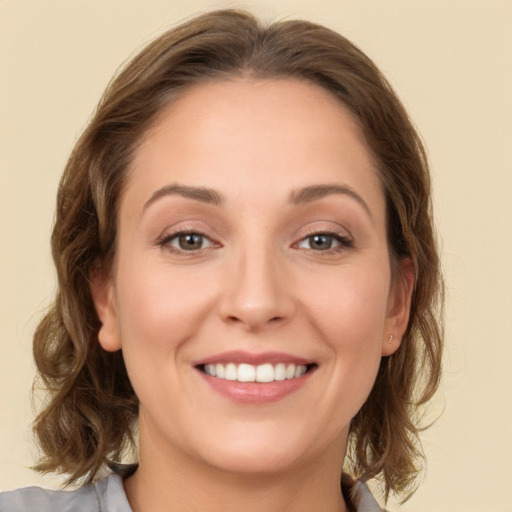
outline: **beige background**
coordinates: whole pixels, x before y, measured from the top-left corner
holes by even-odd
[[[0,1],[0,313],[0,489],[35,483],[56,486],[59,479],[40,477],[28,469],[35,452],[30,440],[30,391],[33,374],[30,340],[36,321],[54,291],[54,277],[48,245],[57,182],[69,152],[115,68],[145,42],[183,18],[212,7],[247,6],[264,17],[303,17],[328,25],[352,39],[370,55],[389,77],[417,124],[428,146],[434,175],[436,215],[442,236],[444,266],[447,280],[447,328],[446,373],[440,394],[430,413],[444,411],[440,419],[423,438],[429,467],[419,492],[400,510],[511,512],[512,450],[512,93],[512,2],[491,1],[321,1],[263,0],[238,3],[191,0],[169,1]]]

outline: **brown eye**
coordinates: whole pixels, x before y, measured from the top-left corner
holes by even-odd
[[[310,249],[314,250],[321,251],[327,250],[332,248],[335,241],[335,237],[333,235],[322,233],[311,235],[305,238],[300,242],[299,247],[305,249]]]
[[[325,234],[316,234],[309,237],[308,238],[309,245],[311,249],[320,250],[327,250],[332,248],[333,242],[333,236]]]
[[[177,237],[177,241],[180,249],[185,250],[197,250],[203,248],[204,239],[203,235],[198,234],[194,233],[185,233],[181,234]]]
[[[210,247],[212,247],[214,244],[208,237],[199,233],[191,232],[180,232],[168,236],[159,243],[162,247],[166,247],[171,250],[179,252],[189,252],[196,251]]]

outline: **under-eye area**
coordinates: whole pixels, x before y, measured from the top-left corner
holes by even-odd
[[[317,367],[316,363],[308,364],[280,363],[275,364],[267,363],[255,365],[244,363],[239,364],[231,363],[224,364],[220,363],[214,364],[202,364],[197,366],[198,369],[209,376],[232,381],[266,383],[270,382],[297,379],[310,372],[314,371]]]

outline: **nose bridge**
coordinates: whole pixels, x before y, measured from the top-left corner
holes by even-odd
[[[264,327],[270,323],[283,322],[293,314],[294,304],[290,288],[286,282],[286,267],[283,255],[270,241],[264,241],[262,236],[257,244],[245,237],[245,241],[233,252],[230,270],[228,276],[229,281],[223,304],[222,312],[225,319],[243,324],[247,328],[252,330]]]

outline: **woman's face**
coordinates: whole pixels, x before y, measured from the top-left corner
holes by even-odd
[[[365,401],[373,385],[382,355],[392,354],[407,323],[408,294],[400,279],[393,285],[386,237],[385,200],[375,167],[356,122],[341,103],[320,87],[298,80],[239,80],[195,85],[165,109],[136,152],[120,202],[116,261],[108,281],[94,280],[93,293],[102,325],[98,339],[106,350],[122,349],[129,376],[140,402],[141,461],[149,451],[157,457],[191,457],[195,462],[230,471],[255,473],[281,471],[307,463],[331,459],[338,465],[343,457],[350,421]]]

